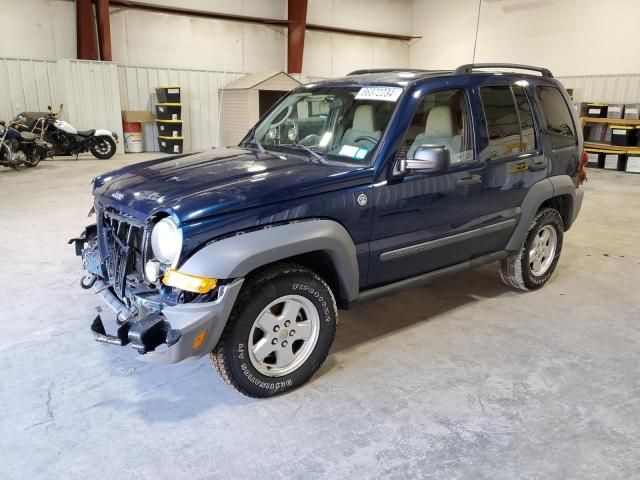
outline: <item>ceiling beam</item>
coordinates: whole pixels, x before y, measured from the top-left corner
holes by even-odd
[[[110,0],[111,6],[152,12],[190,16],[195,17],[217,19],[230,21],[288,27],[290,21],[287,19],[279,19],[249,16],[175,7],[145,3],[132,0]],[[364,36],[404,41],[422,37],[373,31],[350,29],[323,25],[311,24],[306,23],[306,30],[311,30],[350,35]]]

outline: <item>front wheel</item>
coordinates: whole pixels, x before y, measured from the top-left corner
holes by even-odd
[[[103,160],[109,159],[115,154],[116,150],[116,144],[113,138],[108,136],[100,136],[96,138],[96,143],[90,150],[93,155],[97,158]]]
[[[544,208],[537,213],[530,227],[527,235],[519,251],[515,254],[504,259],[501,266],[501,276],[504,283],[518,289],[528,291],[540,288],[549,280],[555,269],[559,259],[563,243],[564,224],[560,213],[552,208]]]
[[[292,390],[305,383],[320,368],[327,356],[334,339],[337,321],[337,309],[333,295],[327,284],[314,272],[298,265],[282,264],[265,270],[248,279],[238,299],[216,348],[210,355],[212,364],[226,383],[243,394],[251,397],[262,398]]]
[[[45,158],[44,156],[36,155],[32,157],[31,157],[25,161],[25,163],[26,167],[31,168],[32,168],[38,165],[41,160]]]

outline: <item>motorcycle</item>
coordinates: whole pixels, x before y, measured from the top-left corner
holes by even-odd
[[[0,165],[6,166],[19,171],[24,166],[31,168],[36,166],[43,159],[53,154],[53,146],[47,142],[39,138],[32,132],[24,131],[23,117],[18,116],[7,125],[4,121],[0,121]]]
[[[48,113],[43,117],[38,119],[32,128],[32,132],[40,135],[40,137],[53,145],[56,155],[77,155],[89,151],[98,159],[109,159],[115,154],[118,137],[116,133],[101,129],[95,129],[80,131],[67,122],[59,118],[64,107],[61,103],[58,112],[54,112],[51,106],[48,106]]]

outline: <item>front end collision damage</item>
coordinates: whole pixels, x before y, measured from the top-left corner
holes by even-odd
[[[128,288],[125,297],[120,298],[115,294],[104,270],[106,261],[101,261],[95,225],[89,226],[81,236],[70,241],[75,243],[76,251],[82,258],[87,277],[91,277],[96,291],[111,310],[110,315],[98,314],[91,327],[97,342],[133,346],[141,355],[140,360],[161,363],[174,363],[187,359],[196,359],[212,351],[217,344],[246,276],[256,269],[291,256],[314,251],[325,251],[335,266],[341,295],[352,303],[358,295],[358,270],[355,246],[349,234],[338,222],[324,219],[311,219],[256,230],[215,241],[198,250],[182,264],[179,270],[184,273],[222,279],[210,301],[203,301],[179,303],[175,295],[166,293],[170,289]]]
[[[156,288],[128,288],[126,297],[121,299],[113,292],[111,284],[105,278],[105,269],[98,244],[98,230],[96,224],[86,227],[80,236],[68,241],[74,244],[76,254],[82,258],[85,275],[81,281],[81,286],[88,289],[93,288],[109,308],[107,312],[100,312],[93,320],[91,329],[97,341],[121,346],[130,345],[141,354],[139,358],[143,361],[161,363],[174,363],[188,359],[196,359],[213,350],[222,332],[244,279],[239,278],[220,285],[211,296],[211,301],[201,301],[189,303],[179,303],[174,292],[168,293]]]
[[[130,345],[142,354],[139,358],[143,361],[157,363],[175,363],[185,360],[194,360],[212,351],[219,339],[243,283],[245,279],[236,279],[230,283],[220,286],[217,298],[210,302],[177,304],[164,307],[160,310],[156,310],[156,304],[150,310],[145,307],[148,300],[135,294],[133,301],[139,306],[135,313],[125,307],[109,289],[100,281],[97,285],[99,294],[112,311],[114,318],[111,322],[116,334],[107,334],[102,314],[96,315],[91,328],[97,341],[119,345]]]

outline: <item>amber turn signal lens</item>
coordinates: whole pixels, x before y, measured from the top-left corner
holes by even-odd
[[[213,278],[209,278],[186,274],[173,269],[168,269],[165,274],[162,281],[165,285],[196,293],[202,294],[207,293],[216,287],[217,283],[217,279]]]
[[[192,345],[192,349],[195,350],[201,347],[204,342],[205,339],[207,334],[207,330],[202,330],[195,338]]]

